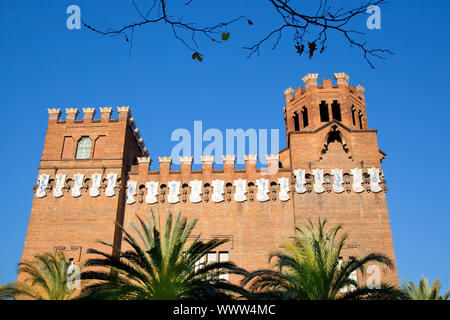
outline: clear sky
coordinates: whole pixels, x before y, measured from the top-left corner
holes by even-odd
[[[256,128],[280,128],[280,147],[284,148],[283,90],[290,86],[296,88],[303,85],[301,78],[308,73],[319,73],[319,80],[333,77],[334,72],[346,72],[350,77],[350,83],[365,86],[369,128],[378,129],[379,147],[387,154],[383,167],[388,189],[387,195],[394,246],[400,279],[418,280],[421,274],[429,278],[440,278],[446,288],[450,286],[450,255],[449,244],[450,211],[449,192],[450,170],[448,93],[450,88],[449,59],[449,23],[443,14],[450,12],[450,3],[446,1],[392,1],[381,9],[381,30],[366,30],[369,44],[391,49],[395,54],[382,61],[377,59],[374,71],[365,63],[358,49],[348,47],[341,36],[331,35],[326,53],[311,59],[296,56],[290,36],[284,37],[275,51],[268,43],[259,55],[248,59],[243,46],[250,44],[276,23],[265,1],[231,1],[240,6],[238,10],[219,1],[200,1],[208,4],[203,6],[193,3],[192,9],[198,19],[209,23],[213,15],[226,19],[244,14],[254,21],[252,29],[242,22],[229,29],[231,36],[227,43],[215,45],[200,40],[201,51],[206,56],[202,63],[192,60],[190,51],[174,39],[169,29],[164,24],[136,31],[131,56],[129,47],[123,39],[110,39],[84,29],[71,31],[66,28],[66,8],[73,3],[80,6],[83,19],[98,26],[118,26],[137,18],[128,1],[89,1],[85,0],[31,1],[2,0],[0,4],[0,92],[2,148],[0,163],[3,172],[1,233],[0,283],[14,281],[24,242],[46,129],[47,108],[122,106],[131,106],[134,117],[152,157],[169,155],[175,143],[170,141],[171,132],[179,127],[192,130],[194,120],[203,120],[203,128]],[[365,18],[358,21],[365,26]]]

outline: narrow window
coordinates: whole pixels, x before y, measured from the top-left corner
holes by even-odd
[[[307,127],[309,123],[308,116],[308,112],[306,107],[303,107],[302,112],[301,110],[302,114],[303,122],[303,127],[305,128]]]
[[[359,114],[359,119],[360,129],[363,129],[363,121],[362,117],[363,119],[361,112]]]
[[[341,117],[340,104],[336,101],[338,100],[334,100],[332,104],[332,113],[333,119],[338,120],[336,121],[341,121]]]
[[[329,120],[329,116],[328,105],[324,102],[326,101],[322,101],[320,105],[320,112],[321,122],[328,122]]]
[[[229,253],[224,251],[225,252],[219,252],[219,262],[228,262],[229,258]],[[219,277],[219,279],[222,279],[228,281],[229,279],[229,275],[227,274],[220,274]]]
[[[293,117],[294,121],[294,126],[295,131],[299,131],[300,130],[299,121],[299,116],[297,112],[295,112]]]
[[[355,115],[356,109],[355,111],[353,104],[352,106],[352,110],[351,108],[352,113],[352,117],[353,125],[356,126],[356,120]]]
[[[90,138],[88,137],[82,137],[79,141],[77,146],[76,159],[89,159],[90,157],[91,149],[91,145],[92,143]]]
[[[194,271],[196,272],[201,268],[204,266],[205,262],[205,256],[202,256],[199,260],[195,262],[194,267]]]
[[[216,252],[209,252],[207,255],[207,263],[209,264],[216,263],[217,261]]]

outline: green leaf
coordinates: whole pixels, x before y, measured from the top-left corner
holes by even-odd
[[[200,62],[204,61],[203,60],[202,56],[199,52],[195,52],[192,56],[192,59],[196,60],[194,59],[196,59]]]
[[[222,35],[222,40],[225,41],[229,39],[230,35],[230,33],[228,32],[223,32]]]

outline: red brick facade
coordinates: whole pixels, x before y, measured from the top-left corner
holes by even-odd
[[[233,157],[226,157],[222,170],[214,169],[210,158],[203,157],[202,170],[191,170],[191,157],[182,158],[181,170],[170,170],[171,158],[160,158],[160,171],[149,171],[150,159],[128,107],[119,108],[119,119],[110,119],[111,108],[101,108],[101,120],[93,120],[94,109],[83,109],[84,120],[76,120],[78,109],[66,109],[66,120],[59,120],[60,109],[50,109],[46,139],[39,169],[40,182],[36,189],[22,258],[28,258],[39,252],[61,250],[77,261],[87,259],[86,249],[93,247],[98,248],[97,238],[121,246],[121,235],[114,222],[129,226],[137,214],[142,216],[159,211],[163,217],[170,211],[199,219],[194,233],[203,239],[222,238],[231,240],[218,251],[228,253],[229,259],[249,271],[268,266],[268,254],[294,234],[294,226],[304,224],[309,217],[316,221],[318,216],[325,218],[332,224],[342,223],[349,236],[343,255],[343,259],[376,251],[387,254],[395,261],[385,194],[386,188],[381,169],[381,161],[385,155],[378,147],[376,131],[368,128],[363,87],[349,85],[347,74],[335,74],[337,85],[333,85],[331,79],[323,80],[322,86],[318,86],[316,73],[304,77],[305,88],[285,90],[286,105],[284,109],[287,145],[278,155],[271,155],[268,162],[275,168],[281,167],[270,175],[256,168],[255,157],[247,157],[245,170],[235,170]],[[258,201],[256,179],[269,179],[268,201]],[[81,137],[90,137],[91,145],[85,159],[76,159]],[[213,180],[224,180],[223,201],[213,201]],[[246,191],[244,201],[234,199],[236,179],[245,179]],[[193,180],[201,180],[200,201],[191,201],[192,189],[189,184]],[[176,203],[169,203],[170,181],[180,181]],[[398,284],[397,268],[382,274],[382,280]],[[151,181],[158,183],[155,201],[149,198],[149,188],[146,184]],[[282,189],[279,178],[289,178],[289,192],[281,197]],[[102,173],[98,196],[93,188],[96,173]],[[110,173],[117,173],[116,187],[108,183],[107,178]],[[83,174],[82,183],[77,195],[76,174]],[[302,168],[305,180],[298,186],[299,179],[297,170]],[[341,176],[335,172],[335,168],[343,169]],[[362,174],[360,185],[357,178],[358,171]],[[127,202],[127,185],[130,181],[129,196]],[[135,181],[136,193],[130,192]]]

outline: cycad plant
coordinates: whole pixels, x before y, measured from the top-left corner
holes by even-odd
[[[75,298],[80,291],[72,286],[72,278],[76,270],[73,270],[73,262],[67,261],[62,253],[51,254],[51,253],[37,254],[32,260],[24,260],[19,265],[19,273],[25,274],[25,279],[16,283],[16,296],[20,299],[45,300],[67,300]]]
[[[422,275],[420,280],[418,286],[412,281],[403,280],[404,282],[401,287],[402,291],[404,292],[408,299],[413,300],[448,300],[450,293],[450,288],[445,292],[443,296],[439,296],[441,289],[441,284],[439,279],[435,280],[429,286],[429,280]]]
[[[371,253],[362,257],[356,257],[348,261],[343,262],[340,258],[342,249],[348,237],[345,233],[338,238],[338,232],[342,229],[341,225],[334,226],[325,231],[326,221],[319,218],[317,227],[310,221],[306,227],[296,229],[296,234],[290,242],[282,243],[281,249],[269,255],[269,262],[275,259],[274,269],[258,270],[247,275],[242,282],[244,286],[248,285],[249,289],[253,294],[253,298],[274,299],[321,300],[375,298],[402,298],[401,292],[390,285],[380,284],[378,289],[371,289],[365,286],[361,287],[357,282],[349,277],[357,271],[364,275],[366,266],[370,263],[375,263],[392,268],[393,263],[387,256],[377,253]]]
[[[236,274],[243,275],[247,273],[231,262],[216,262],[198,265],[201,258],[227,241],[218,239],[202,242],[197,236],[191,243],[187,243],[196,224],[196,219],[189,220],[178,213],[174,220],[171,213],[168,214],[164,230],[161,229],[160,216],[153,215],[144,220],[138,217],[139,224],[133,226],[136,237],[120,226],[124,236],[124,241],[130,248],[125,251],[115,248],[119,252],[119,257],[97,250],[91,249],[87,251],[98,256],[88,260],[85,265],[96,269],[82,274],[83,279],[90,279],[94,281],[83,290],[85,298],[102,299],[146,300],[209,299],[231,298],[242,295],[246,292],[240,287],[225,280],[219,275],[228,274]],[[110,248],[114,248],[110,243],[100,242]]]

